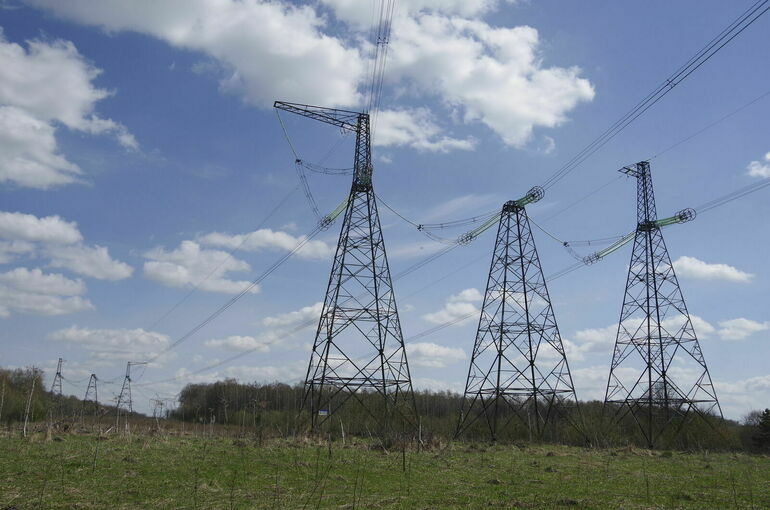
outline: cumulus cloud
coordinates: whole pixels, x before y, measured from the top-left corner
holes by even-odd
[[[721,339],[732,341],[742,340],[755,333],[770,329],[770,322],[759,322],[744,318],[737,318],[719,322],[719,329],[717,332]]]
[[[454,348],[428,342],[407,343],[406,348],[410,363],[416,366],[420,366],[432,368],[443,368],[447,366],[466,359],[466,353],[460,348]]]
[[[730,265],[718,263],[708,263],[700,260],[694,257],[682,256],[673,262],[673,267],[678,275],[687,278],[710,280],[718,280],[742,283],[746,283],[750,282],[754,275],[740,270]]]
[[[482,293],[478,289],[474,288],[469,288],[462,291],[457,294],[450,296],[448,299],[449,302],[469,302],[482,301],[484,297]]]
[[[444,135],[441,127],[434,122],[433,115],[425,108],[416,108],[418,109],[384,110],[378,113],[376,128],[376,135],[373,139],[374,146],[408,146],[420,151],[445,153],[454,150],[473,150],[478,142],[472,137],[461,139],[454,138]]]
[[[89,351],[92,357],[102,362],[134,360],[145,358],[154,358],[167,348],[170,343],[170,339],[167,335],[139,328],[135,329],[95,329],[73,326],[55,331],[48,335],[48,339],[79,346]]]
[[[304,307],[298,310],[267,317],[261,320],[261,325],[265,328],[255,336],[243,336],[235,335],[220,339],[213,339],[205,342],[206,347],[243,352],[249,351],[262,352],[269,352],[273,346],[286,348],[291,346],[290,339],[293,335],[303,329],[316,325],[322,308],[322,302],[313,305]]]
[[[14,312],[37,315],[60,315],[93,309],[93,305],[81,295],[85,293],[85,286],[81,280],[72,280],[60,274],[47,274],[38,269],[30,270],[21,266],[10,271],[0,274],[0,317],[7,318]]]
[[[62,40],[48,41],[35,40],[27,41],[26,48],[8,41],[0,30],[0,66],[5,70],[0,76],[0,182],[11,182],[20,186],[45,189],[75,182],[82,173],[79,167],[59,153],[55,137],[56,125],[61,124],[70,129],[91,134],[112,134],[120,144],[129,149],[136,149],[138,145],[135,139],[124,126],[110,119],[101,118],[94,112],[97,103],[112,94],[108,91],[94,87],[93,82],[101,72],[82,57],[71,42]]]
[[[747,167],[748,175],[755,177],[766,178],[770,178],[770,151],[764,155],[763,161],[751,161]]]
[[[412,15],[422,11],[431,12],[439,12],[445,14],[454,14],[467,17],[474,17],[490,11],[500,3],[498,0],[412,0],[398,4],[397,10],[400,15]],[[337,18],[360,29],[369,27],[372,20],[373,10],[378,8],[377,2],[363,2],[359,0],[321,0],[323,4],[331,8]],[[508,3],[514,3],[509,0]],[[373,13],[377,15],[378,11]]]
[[[83,237],[75,222],[69,222],[57,216],[37,217],[30,214],[6,212],[0,211],[0,261],[13,259],[16,255],[38,253],[50,259],[49,266],[67,269],[81,275],[98,279],[117,280],[129,277],[134,272],[130,266],[111,257],[107,248],[100,246],[88,246],[82,243]]]
[[[239,293],[252,282],[246,281],[237,281],[226,278],[227,273],[250,270],[249,264],[233,257],[227,252],[216,250],[202,249],[198,243],[191,241],[183,241],[177,249],[169,251],[159,247],[147,252],[145,256],[148,261],[144,263],[143,271],[146,278],[168,286],[186,288],[195,287],[201,290],[213,292],[233,294]],[[255,286],[248,291],[254,293],[259,292],[259,286]]]
[[[42,242],[56,244],[70,244],[82,241],[82,236],[75,222],[69,222],[57,216],[50,216],[39,218],[33,215],[16,212],[6,212],[0,211],[0,237],[5,239],[36,242]]]
[[[423,315],[422,318],[431,323],[436,324],[443,324],[453,322],[455,326],[461,326],[476,318],[481,311],[472,303],[484,298],[477,289],[470,288],[464,290],[457,294],[449,296],[443,308],[435,312]]]
[[[284,232],[267,229],[261,229],[245,234],[230,234],[215,232],[204,235],[197,240],[202,244],[230,249],[239,249],[245,251],[260,251],[268,249],[276,249],[290,251],[294,249],[301,243],[306,241],[306,236],[293,236]],[[306,242],[297,252],[298,256],[305,258],[316,258],[325,259],[333,255],[333,249],[326,242],[315,240]]]
[[[72,245],[74,246],[62,246],[48,249],[47,253],[50,258],[50,266],[68,269],[76,273],[93,278],[105,280],[120,280],[130,277],[133,272],[133,268],[127,264],[113,259],[110,255],[106,247],[96,246]]]
[[[212,348],[218,348],[236,351],[246,351],[269,352],[270,348],[269,345],[254,337],[233,335],[225,338],[209,340],[205,342],[205,346]]]
[[[39,120],[23,110],[9,106],[0,106],[0,182],[9,182],[25,187],[45,189],[75,182],[81,173],[80,168],[60,154],[55,137],[55,127],[49,123]]]
[[[367,33],[372,13],[372,3],[349,0],[323,0],[321,7],[307,5],[297,6],[287,1],[183,0],[122,2],[118,0],[90,1],[26,0],[31,4],[68,19],[114,31],[128,30],[151,35],[175,47],[200,52],[211,58],[199,68],[217,74],[222,90],[240,95],[247,102],[264,108],[277,97],[327,106],[353,106],[362,104],[362,91],[370,77],[366,70],[373,49]],[[428,95],[437,99],[449,116],[459,122],[482,123],[498,134],[505,144],[521,147],[531,139],[534,128],[554,128],[567,121],[567,114],[579,104],[594,99],[594,88],[577,67],[546,66],[537,30],[529,26],[493,27],[479,18],[503,4],[497,0],[417,0],[398,5],[390,44],[387,80],[403,94],[421,99]],[[374,143],[410,145],[420,150],[443,151],[472,148],[474,140],[446,137],[430,115],[419,110],[386,112]],[[340,34],[340,24],[329,25],[328,9],[351,30]]]
[[[324,32],[328,22],[310,6],[299,6],[280,1],[190,0],[136,0],[129,2],[118,0],[73,0],[66,2],[54,0],[28,0],[28,4],[47,9],[64,18],[114,31],[134,31],[158,38],[177,48],[201,52],[214,60],[207,68],[218,76],[222,90],[239,94],[246,102],[266,108],[277,98],[331,106],[353,105],[360,99],[357,88],[365,76],[365,63],[358,49]]]
[[[594,353],[611,353],[615,343],[618,329],[617,323],[598,328],[590,328],[576,331],[574,335],[574,343],[566,340],[564,345],[569,345],[571,351],[575,353],[577,359],[582,359],[585,354]],[[707,338],[716,331],[716,328],[707,321],[697,315],[691,314],[690,319],[698,338]],[[684,322],[683,315],[663,320],[663,327],[670,332],[677,332]],[[633,332],[642,322],[642,318],[631,318],[624,321],[625,328]]]
[[[311,320],[318,320],[323,307],[323,302],[318,302],[312,305],[304,307],[298,310],[265,318],[261,321],[264,326],[274,328],[278,327],[283,328],[288,328],[303,324]]]
[[[589,81],[580,76],[581,70],[576,67],[546,67],[543,63],[538,32],[532,27],[495,28],[481,20],[423,13],[398,18],[390,45],[388,79],[415,87],[418,94],[432,94],[451,109],[456,117],[467,123],[481,122],[498,134],[504,143],[520,148],[530,140],[536,127],[553,128],[566,122],[568,113],[579,104],[594,99],[594,90]]]

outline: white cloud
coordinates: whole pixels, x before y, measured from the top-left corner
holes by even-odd
[[[412,15],[422,11],[427,11],[471,17],[480,15],[489,12],[499,4],[499,0],[410,0],[406,2],[399,2],[396,8],[398,15]],[[368,28],[372,21],[373,10],[378,9],[379,2],[367,2],[359,0],[320,0],[332,10],[337,18],[350,24],[359,29]],[[373,14],[378,15],[378,10]],[[514,1],[508,0],[508,4]]]
[[[0,264],[5,264],[15,259],[20,255],[33,253],[35,249],[34,244],[23,241],[0,241]]]
[[[618,329],[617,323],[605,327],[584,329],[574,332],[574,343],[565,340],[565,345],[569,343],[575,354],[577,359],[588,353],[611,353],[615,343]],[[697,337],[702,339],[707,338],[717,330],[708,322],[697,315],[691,314],[690,319]],[[670,332],[678,331],[683,323],[683,316],[663,320],[663,327]],[[629,318],[624,323],[625,327],[630,330],[634,329],[643,321],[639,318]]]
[[[167,348],[170,343],[170,339],[167,335],[142,329],[94,329],[71,326],[71,327],[55,331],[48,335],[49,339],[79,346],[89,351],[94,359],[106,362],[114,361],[139,360],[143,358],[154,358]]]
[[[674,269],[678,275],[686,278],[690,278],[708,280],[720,280],[743,283],[749,283],[754,275],[740,270],[730,265],[718,263],[708,263],[693,257],[686,256],[682,256],[673,262]]]
[[[0,106],[0,182],[9,182],[25,187],[45,189],[75,182],[82,173],[78,166],[70,162],[59,153],[55,137],[55,127],[34,117],[23,110],[9,106]]]
[[[38,248],[35,242],[43,246],[41,253],[50,258],[50,267],[65,268],[79,274],[99,279],[116,280],[127,278],[132,274],[133,270],[129,265],[111,258],[106,247],[98,246],[87,246],[82,244],[83,238],[75,222],[69,222],[57,216],[49,216],[40,218],[30,214],[5,212],[0,211],[0,238],[9,241],[0,241],[0,261],[13,259],[18,254],[33,254]]]
[[[234,335],[221,339],[213,339],[205,342],[205,346],[212,348],[219,348],[236,351],[247,351],[270,352],[270,346],[256,338],[249,336],[242,336]]]
[[[365,65],[359,51],[334,37],[323,33],[327,21],[310,6],[297,6],[277,1],[193,0],[135,0],[128,2],[117,0],[73,0],[66,2],[55,0],[27,0],[29,4],[47,9],[65,18],[113,31],[130,30],[154,36],[175,47],[202,52],[216,60],[216,67],[222,89],[239,95],[247,102],[263,107],[269,106],[276,98],[330,106],[354,105],[359,99],[357,87],[365,76]]]
[[[434,324],[443,324],[457,321],[453,326],[462,326],[475,318],[477,319],[480,312],[472,301],[479,301],[480,292],[475,289],[465,289],[459,293],[451,296],[448,298],[443,308],[435,312],[423,315],[422,318],[427,321]]]
[[[215,232],[204,235],[197,240],[202,244],[232,249],[238,248],[244,251],[259,251],[267,249],[277,249],[290,251],[306,240],[306,236],[300,236],[296,237],[284,232],[267,229],[260,229],[246,234],[228,234]],[[312,240],[307,242],[297,252],[298,256],[306,258],[319,258],[324,259],[333,255],[333,249],[324,241]]]
[[[420,151],[445,153],[454,150],[473,150],[477,142],[474,138],[458,139],[443,135],[443,130],[434,122],[432,114],[425,108],[416,108],[418,109],[385,110],[378,112],[376,131],[373,141],[374,146],[408,146]]]
[[[0,237],[5,239],[56,244],[70,244],[82,241],[82,236],[75,222],[69,222],[57,216],[50,216],[39,218],[33,215],[16,212],[0,212]]]
[[[770,151],[764,155],[763,161],[751,161],[747,167],[748,175],[755,177],[766,178],[770,178]]]
[[[466,359],[466,353],[460,348],[456,348],[448,347],[429,342],[419,342],[415,343],[408,343],[406,346],[407,353],[410,363],[416,366],[420,366],[434,368],[442,368],[460,361]]]
[[[70,129],[91,134],[113,134],[120,144],[129,149],[137,148],[137,142],[124,126],[110,119],[101,118],[94,111],[97,103],[112,94],[108,91],[94,87],[93,82],[101,72],[82,57],[71,42],[60,40],[50,41],[32,40],[27,42],[27,48],[8,41],[0,30],[0,67],[5,70],[0,76],[0,181],[9,181],[21,186],[45,189],[75,182],[81,170],[58,152],[55,136],[56,124],[60,123]]]
[[[714,381],[714,385],[720,400],[723,411],[727,417],[735,419],[741,418],[747,413],[754,410],[767,408],[767,402],[770,401],[770,375],[761,375],[735,381]]]
[[[144,255],[148,260],[144,265],[144,276],[166,286],[187,288],[196,286],[200,289],[205,291],[234,294],[239,293],[252,282],[230,280],[225,277],[228,272],[235,271],[247,271],[251,268],[246,262],[236,259],[225,251],[201,249],[198,243],[191,241],[183,241],[176,250],[166,251],[162,248],[155,248]],[[259,287],[255,285],[249,292],[255,293],[259,291]]]
[[[418,14],[412,17],[400,16],[394,23],[393,36],[390,44],[388,78],[395,82],[402,81],[414,87],[417,93],[434,94],[466,123],[481,122],[497,133],[506,144],[521,147],[529,141],[536,127],[553,128],[567,121],[567,113],[580,103],[594,99],[594,90],[589,81],[580,77],[580,68],[545,67],[539,51],[540,42],[537,30],[531,27],[495,28],[482,21],[432,14]]]
[[[719,329],[717,332],[721,339],[731,341],[738,340],[742,340],[751,335],[758,332],[770,329],[770,322],[759,322],[744,318],[738,318],[719,322]]]
[[[93,305],[81,296],[85,291],[85,286],[81,280],[71,280],[60,274],[47,274],[38,269],[29,270],[23,267],[19,267],[5,273],[0,274],[0,317],[8,318],[12,312],[39,315],[60,315],[93,309]]]
[[[353,106],[361,103],[362,91],[370,77],[366,71],[372,48],[368,35],[372,3],[349,0],[324,0],[325,5],[351,28],[351,33],[330,35],[340,25],[330,26],[324,12],[310,5],[296,6],[286,1],[182,0],[122,2],[118,0],[106,0],[96,3],[89,0],[26,0],[31,5],[44,8],[70,20],[101,27],[109,31],[131,30],[156,37],[176,47],[201,52],[212,58],[201,67],[218,74],[222,90],[239,94],[246,102],[265,108],[276,98],[330,106]],[[502,4],[496,0],[419,0],[402,4],[396,10],[386,78],[404,94],[422,99],[427,95],[437,98],[453,118],[466,123],[481,122],[497,133],[506,144],[521,147],[529,141],[535,127],[553,128],[567,121],[567,112],[594,97],[594,89],[577,67],[545,67],[537,30],[531,27],[496,28],[477,18]],[[424,150],[468,149],[473,142],[442,136],[438,131],[431,138],[419,137],[416,146]],[[401,129],[389,135],[386,128],[381,143],[405,143],[402,122]],[[436,127],[431,118],[422,118],[418,124]]]
[[[307,362],[303,360],[297,360],[279,365],[257,366],[250,365],[246,366],[233,366],[225,369],[225,374],[229,377],[235,378],[244,381],[269,382],[279,381],[291,384],[300,381],[304,378],[307,367]]]
[[[261,322],[264,326],[274,328],[291,328],[311,320],[318,320],[322,310],[323,302],[318,302],[313,305],[304,307],[299,310],[264,318]]]
[[[93,278],[105,280],[118,280],[130,277],[133,272],[133,268],[125,263],[112,259],[106,247],[98,246],[89,247],[82,245],[55,247],[46,250],[51,260],[49,266],[68,269],[76,273]]]
[[[484,297],[482,293],[478,289],[474,288],[469,288],[462,291],[457,294],[453,295],[448,298],[448,302],[467,302],[482,301]]]

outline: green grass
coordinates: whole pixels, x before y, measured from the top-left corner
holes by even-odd
[[[64,434],[46,442],[41,434],[30,440],[0,437],[0,509],[45,508],[132,508],[240,509],[253,508],[413,508],[417,509],[476,508],[770,508],[770,457],[740,454],[660,452],[634,449],[591,449],[546,445],[491,445],[454,443],[443,449],[395,451],[372,450],[365,444],[320,443],[272,440],[260,445],[250,439],[203,438],[154,435],[112,436],[108,439]]]

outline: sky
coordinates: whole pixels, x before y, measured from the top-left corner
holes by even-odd
[[[64,391],[82,398],[91,372],[101,380],[100,395],[116,396],[128,361],[153,360],[133,372],[135,408],[147,411],[150,397],[172,397],[187,383],[234,377],[245,382],[301,382],[307,367],[315,328],[296,328],[318,317],[341,222],[321,233],[220,316],[190,336],[184,335],[298,244],[318,221],[301,187],[291,146],[304,161],[335,168],[351,167],[354,140],[330,126],[282,113],[285,134],[272,106],[274,99],[361,111],[370,77],[372,0],[169,0],[164,2],[101,0],[0,0],[0,367],[42,367],[50,381],[59,357],[63,358]],[[550,176],[750,6],[750,1],[561,2],[544,0],[401,0],[396,4],[380,109],[373,119],[374,186],[379,197],[401,215],[418,223],[439,223],[495,211]],[[669,216],[770,176],[770,70],[764,57],[770,50],[770,16],[763,16],[640,118],[526,209],[531,219],[561,241],[600,239],[632,231],[635,223],[635,182],[616,171],[626,165],[650,158],[659,217]],[[770,407],[770,313],[767,306],[770,205],[766,189],[700,215],[693,221],[663,231],[725,416],[738,419],[753,409]],[[415,388],[463,391],[477,318],[425,335],[420,333],[480,309],[494,242],[492,230],[394,283]],[[548,284],[579,399],[603,399],[631,249],[630,244],[595,265],[581,268]],[[380,204],[380,213],[392,274],[396,274],[443,248]],[[350,176],[308,173],[309,188],[322,216],[335,208],[350,190]],[[575,262],[563,246],[536,228],[535,237],[546,277]],[[207,371],[205,367],[247,351],[237,360]],[[575,246],[582,256],[604,245]],[[464,230],[439,231],[452,240]]]

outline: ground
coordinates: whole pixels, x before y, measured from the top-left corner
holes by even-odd
[[[597,449],[550,445],[498,445],[455,443],[418,450],[393,447],[387,451],[369,444],[276,439],[262,442],[248,437],[234,438],[132,433],[130,437],[40,433],[32,438],[0,437],[0,509],[53,508],[172,509],[325,508],[387,508],[432,509],[461,508],[770,508],[770,457],[731,453],[649,451],[631,448]]]

